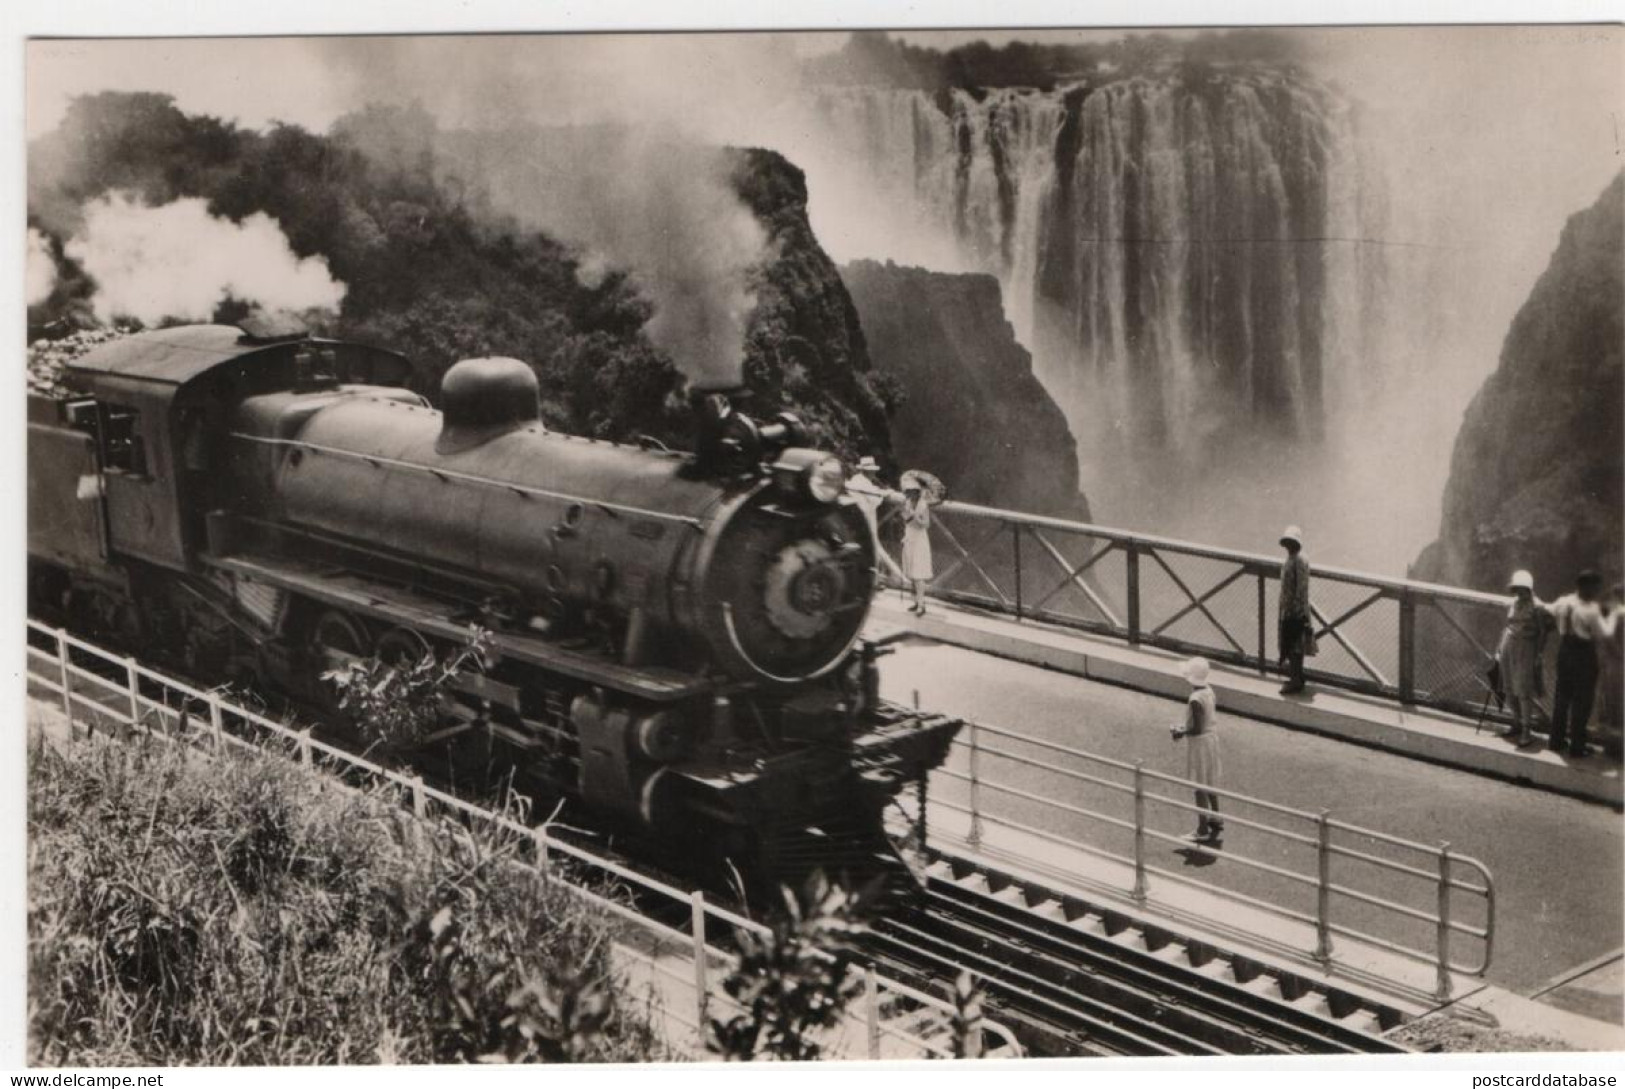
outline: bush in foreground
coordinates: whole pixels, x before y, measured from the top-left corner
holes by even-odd
[[[783,910],[775,915],[767,934],[736,931],[741,958],[723,985],[742,1011],[729,1018],[710,1021],[708,1047],[730,1061],[768,1060],[805,1061],[823,1057],[823,1034],[835,1028],[862,982],[849,971],[859,938],[866,928],[858,913],[860,898],[815,873],[800,897],[783,890]]]
[[[642,1061],[668,1057],[615,979],[610,964],[611,921],[512,863],[518,846],[417,820],[381,797],[355,793],[267,754],[210,759],[171,747],[54,742],[34,733],[29,750],[30,1059],[36,1064],[142,1065],[517,1061]]]

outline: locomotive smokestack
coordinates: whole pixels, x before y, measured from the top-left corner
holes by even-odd
[[[690,403],[695,415],[695,460],[697,468],[706,475],[729,475],[751,470],[787,447],[804,443],[806,433],[798,418],[788,413],[780,413],[771,422],[759,423],[739,410],[738,402],[749,400],[750,391],[742,385],[725,389],[690,389]]]
[[[694,416],[695,437],[694,442],[695,459],[699,466],[708,472],[722,470],[729,464],[737,460],[740,419],[733,405],[733,397],[742,391],[737,388],[698,388],[690,386],[690,403]]]

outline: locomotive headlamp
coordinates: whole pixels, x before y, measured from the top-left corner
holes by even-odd
[[[843,466],[836,457],[825,457],[805,469],[806,492],[817,502],[827,504],[835,502],[845,489],[845,476]]]
[[[781,492],[804,501],[808,499],[821,504],[832,504],[842,495],[845,485],[844,469],[838,458],[817,450],[806,448],[790,448],[781,452],[771,468],[775,483]]]

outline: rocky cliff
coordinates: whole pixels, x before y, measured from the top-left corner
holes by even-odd
[[[812,428],[821,444],[852,460],[863,453],[890,454],[893,444],[887,418],[897,390],[873,368],[860,315],[835,263],[821,246],[808,220],[806,183],[803,172],[776,152],[759,149],[733,150],[732,182],[741,197],[767,231],[769,258],[754,268],[751,285],[756,301],[746,325],[743,372],[752,395],[749,410],[763,418],[781,409],[795,411]]]
[[[1569,219],[1550,263],[1508,331],[1497,368],[1470,404],[1455,446],[1438,539],[1423,552],[1412,572],[1418,578],[1498,591],[1514,568],[1530,568],[1543,597],[1567,590],[1576,571],[1590,566],[1617,580],[1625,563],[1622,517],[1625,372],[1622,368],[1622,301],[1625,297],[1625,176],[1621,174],[1594,205]]]
[[[943,479],[955,499],[1087,521],[1090,508],[1079,490],[1076,443],[1058,406],[1035,377],[1030,354],[1017,340],[1005,314],[998,279],[987,274],[948,274],[868,260],[845,265],[840,272],[857,308],[875,367],[900,385],[904,396],[890,423],[893,449],[900,466],[927,469]]]

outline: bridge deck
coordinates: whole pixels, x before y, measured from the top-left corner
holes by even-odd
[[[933,842],[940,849],[979,860],[1021,879],[1033,879],[1060,892],[1074,893],[1128,915],[1147,918],[1219,948],[1243,952],[1259,962],[1313,978],[1420,1016],[1441,1006],[1431,995],[1436,980],[1431,967],[1372,945],[1345,938],[1338,939],[1336,967],[1326,971],[1299,951],[1313,944],[1313,929],[1229,902],[1196,887],[1164,884],[1142,905],[1116,892],[1131,876],[1128,869],[1078,851],[1067,851],[1004,829],[986,829],[977,847],[966,844],[967,821],[963,814],[933,806]],[[1568,1050],[1611,1051],[1625,1049],[1625,1025],[1619,1022],[1618,952],[1605,968],[1581,967],[1582,977],[1537,997],[1525,997],[1512,988],[1456,972],[1453,977],[1452,1004],[1488,1015],[1511,1030],[1562,1040]]]
[[[1620,815],[1603,806],[1419,761],[1401,750],[1382,752],[1343,743],[1331,728],[1286,731],[1237,710],[1234,693],[1273,694],[1278,682],[1225,675],[1219,679],[1225,787],[1292,807],[1330,809],[1334,817],[1425,842],[1450,841],[1454,850],[1482,859],[1496,877],[1498,939],[1487,983],[1472,999],[1526,1019],[1540,1012],[1516,996],[1618,948],[1624,935]],[[1170,742],[1165,728],[1179,716],[1179,708],[1157,694],[1183,691],[1172,678],[1176,659],[1114,646],[1069,646],[1060,640],[1012,639],[1001,650],[1006,659],[1021,655],[1079,675],[1069,676],[940,643],[994,638],[1002,627],[1032,627],[947,612],[935,602],[924,621],[907,625],[939,638],[905,640],[884,666],[885,695],[906,702],[917,690],[923,705],[1176,775],[1183,775],[1184,753]],[[1229,938],[1220,944],[1256,950],[1262,960],[1313,947],[1308,934],[1214,892],[1153,878],[1150,899],[1143,910],[1187,930]],[[1088,897],[1130,886],[1120,864],[988,823],[980,849],[995,866],[1018,866]],[[1267,881],[1222,856],[1209,865],[1163,842],[1154,848],[1154,865],[1223,889],[1266,900],[1274,894]],[[1397,981],[1424,1005],[1433,981],[1432,967],[1338,937],[1338,954],[1349,970]],[[1006,798],[1006,814],[1080,844],[1122,853],[1121,834]],[[936,776],[931,789],[932,840],[947,849],[963,849],[967,819],[951,807],[965,802],[963,781]],[[1271,849],[1245,828],[1230,829],[1226,850],[1269,858]],[[994,770],[1036,793],[1050,794],[1055,784],[1036,771],[1025,782],[1006,763]],[[881,608],[871,634],[883,634],[906,617],[894,600]],[[1599,1047],[1595,1021],[1568,1029],[1576,1047]],[[1161,812],[1162,828],[1177,835],[1193,822],[1186,815]],[[1457,975],[1456,995],[1471,993],[1483,981]],[[1473,734],[1472,722],[1438,722],[1433,728]],[[1402,899],[1401,889],[1377,883],[1372,890]],[[1059,799],[1083,806],[1091,800],[1063,794]],[[984,790],[984,810],[1001,803]],[[1489,740],[1487,730],[1478,746],[1509,745]],[[1124,676],[1132,665],[1145,675]],[[1313,959],[1297,955],[1299,969]]]
[[[1290,697],[1279,694],[1280,677],[1216,665],[1211,678],[1223,711],[1325,735],[1472,772],[1534,786],[1618,807],[1625,803],[1625,786],[1619,763],[1600,752],[1579,760],[1547,751],[1543,746],[1520,750],[1504,736],[1498,723],[1481,724],[1436,710],[1402,706],[1386,699],[1312,686],[1303,696]],[[1182,701],[1190,689],[1178,672],[1184,657],[1153,648],[1134,646],[1081,631],[979,611],[932,600],[924,617],[911,616],[898,595],[889,593],[878,598],[871,627],[877,632],[905,631],[936,641]]]

